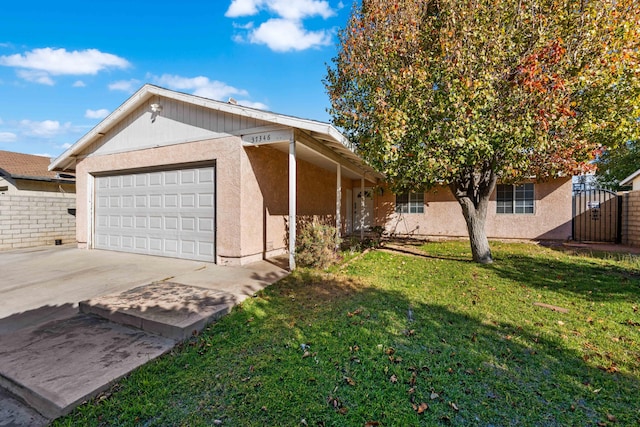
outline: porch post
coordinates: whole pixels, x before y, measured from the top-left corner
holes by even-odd
[[[337,167],[337,171],[336,180],[337,178],[336,187],[336,228],[339,236],[342,234],[341,229],[341,196],[342,192],[341,181],[341,166],[338,162]]]
[[[364,219],[366,205],[365,194],[365,181],[364,177],[365,176],[361,177],[361,189],[360,212],[360,237],[362,241],[364,238],[364,231],[365,217]]]
[[[295,258],[296,236],[296,219],[297,187],[296,162],[295,133],[291,138],[289,146],[289,169],[288,173],[289,175],[288,179],[289,183],[289,268],[291,272],[295,269]]]

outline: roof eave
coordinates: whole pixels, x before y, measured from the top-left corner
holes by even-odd
[[[88,146],[107,132],[121,117],[126,112],[140,105],[154,94],[150,89],[154,87],[150,85],[145,85],[117,108],[90,131],[58,157],[52,161],[48,168],[51,171],[63,171],[75,169],[75,157]]]
[[[250,107],[218,101],[179,92],[173,91],[149,84],[146,84],[78,141],[53,161],[49,166],[49,171],[58,171],[75,170],[75,158],[92,143],[104,135],[116,123],[120,120],[123,115],[136,108],[153,96],[160,96],[227,113],[239,115],[289,127],[302,129],[324,135],[340,147],[341,151],[362,164],[364,170],[373,176],[381,179],[385,177],[366,164],[354,151],[352,145],[345,136],[330,124],[307,119],[299,118],[256,109]]]
[[[621,181],[620,181],[619,185],[623,186],[630,185],[631,185],[633,180],[639,176],[640,176],[640,169],[638,169],[638,170]]]

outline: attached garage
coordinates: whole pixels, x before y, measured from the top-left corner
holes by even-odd
[[[290,268],[295,266],[294,257],[297,223],[313,219],[335,224],[339,229],[352,230],[351,224],[345,225],[342,218],[352,218],[351,209],[365,209],[363,204],[354,207],[346,194],[375,185],[381,178],[354,153],[348,141],[330,124],[278,114],[145,85],[51,164],[50,169],[62,172],[75,171],[78,191],[77,196],[76,237],[80,248],[108,250],[188,259],[227,265],[241,265],[288,253]]]
[[[95,220],[95,248],[102,249],[215,262],[215,167],[205,167],[120,174],[111,176],[99,176],[95,178],[96,205]]]

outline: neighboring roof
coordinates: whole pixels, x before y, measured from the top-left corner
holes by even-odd
[[[60,174],[49,170],[50,158],[42,156],[19,153],[0,150],[0,175],[15,179],[23,179],[45,181],[76,181],[73,175]]]
[[[183,102],[213,110],[259,120],[274,124],[305,130],[352,165],[356,166],[365,173],[377,177],[383,177],[362,161],[362,159],[352,150],[352,144],[332,124],[269,112],[231,103],[223,102],[170,90],[153,85],[146,84],[84,136],[51,163],[48,170],[68,171],[75,171],[75,160],[77,156],[115,125],[129,113],[145,103],[154,96],[159,96]]]
[[[639,169],[633,173],[621,181],[620,181],[619,185],[623,186],[630,185],[631,185],[633,180],[639,176],[640,176],[640,169]]]

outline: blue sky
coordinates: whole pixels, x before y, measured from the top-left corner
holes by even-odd
[[[336,54],[337,32],[347,23],[352,2],[327,0],[186,0],[180,2],[136,0],[113,0],[106,2],[60,0],[56,1],[6,1],[0,13],[0,150],[4,150],[55,157],[86,133],[145,83],[225,101],[231,96],[242,104],[309,119],[330,121],[327,111],[329,103],[322,81],[326,73],[326,66]]]

